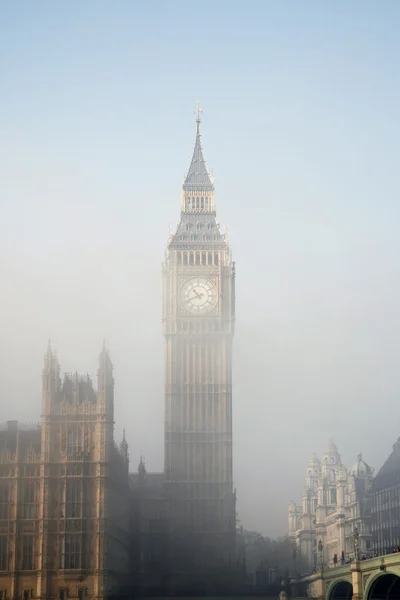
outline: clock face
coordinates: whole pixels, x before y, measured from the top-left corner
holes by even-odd
[[[214,309],[218,300],[217,289],[213,282],[203,277],[195,277],[189,279],[183,283],[180,293],[180,300],[184,309],[195,315],[203,315],[208,313]]]

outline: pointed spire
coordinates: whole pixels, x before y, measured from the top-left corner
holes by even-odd
[[[107,340],[103,339],[103,343],[101,351],[99,357],[99,361],[100,369],[112,370],[112,364],[109,351],[106,345],[106,341]]]
[[[140,462],[138,466],[138,473],[140,478],[144,478],[147,474],[144,458],[142,454],[141,454],[140,458]]]
[[[128,444],[126,440],[125,427],[123,430],[123,438],[121,442],[120,447],[121,453],[125,460],[129,460],[129,454],[128,450],[129,450]]]
[[[59,370],[59,364],[56,352],[53,352],[51,344],[51,340],[49,338],[47,347],[44,358],[44,366],[45,370]]]
[[[334,443],[332,438],[329,438],[328,443],[327,451],[332,452],[337,452],[337,448],[335,444]]]
[[[184,182],[183,189],[186,190],[213,190],[213,184],[205,162],[201,141],[201,137],[200,126],[201,120],[200,116],[202,112],[198,101],[195,112],[196,116],[196,137],[194,150],[190,166]]]
[[[49,337],[47,347],[44,358],[45,364],[45,365],[50,366],[53,360],[53,355],[50,338]]]
[[[109,352],[104,341],[103,346],[99,356],[99,368],[97,373],[98,383],[98,400],[108,405],[111,410],[113,410],[113,388],[114,384],[113,371],[113,367]]]

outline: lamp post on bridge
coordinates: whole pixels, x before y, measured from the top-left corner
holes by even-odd
[[[363,589],[363,583],[360,563],[359,560],[359,532],[357,526],[355,526],[353,532],[353,540],[355,560],[351,563],[350,568],[352,576],[353,595],[352,596],[353,600],[361,600],[364,598]]]
[[[321,573],[322,575],[323,571],[324,562],[323,559],[323,545],[322,540],[319,540],[318,545],[319,561],[319,565]]]
[[[357,562],[359,562],[359,532],[357,526],[354,527],[353,536],[354,554],[356,563]]]

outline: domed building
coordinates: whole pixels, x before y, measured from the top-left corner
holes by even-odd
[[[362,453],[358,453],[357,456],[357,461],[353,466],[350,471],[351,473],[357,477],[362,477],[370,475],[372,476],[373,475],[373,471],[369,465],[362,459]]]
[[[301,553],[307,560],[312,568],[316,568],[318,563],[318,545],[321,540],[323,547],[323,560],[326,565],[344,561],[354,556],[354,531],[356,527],[359,533],[358,547],[361,554],[368,552],[372,548],[371,535],[370,491],[373,479],[373,470],[363,459],[361,453],[357,454],[357,462],[349,470],[342,464],[341,457],[335,444],[331,439],[320,461],[316,455],[312,456],[308,464],[301,506],[297,506],[293,501],[289,505],[289,537],[295,542]]]

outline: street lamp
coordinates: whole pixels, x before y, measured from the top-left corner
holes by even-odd
[[[319,558],[320,570],[322,573],[323,569],[323,545],[322,540],[319,540],[318,545]]]
[[[354,553],[355,557],[355,561],[358,562],[359,560],[359,532],[357,526],[354,527],[353,535]]]

